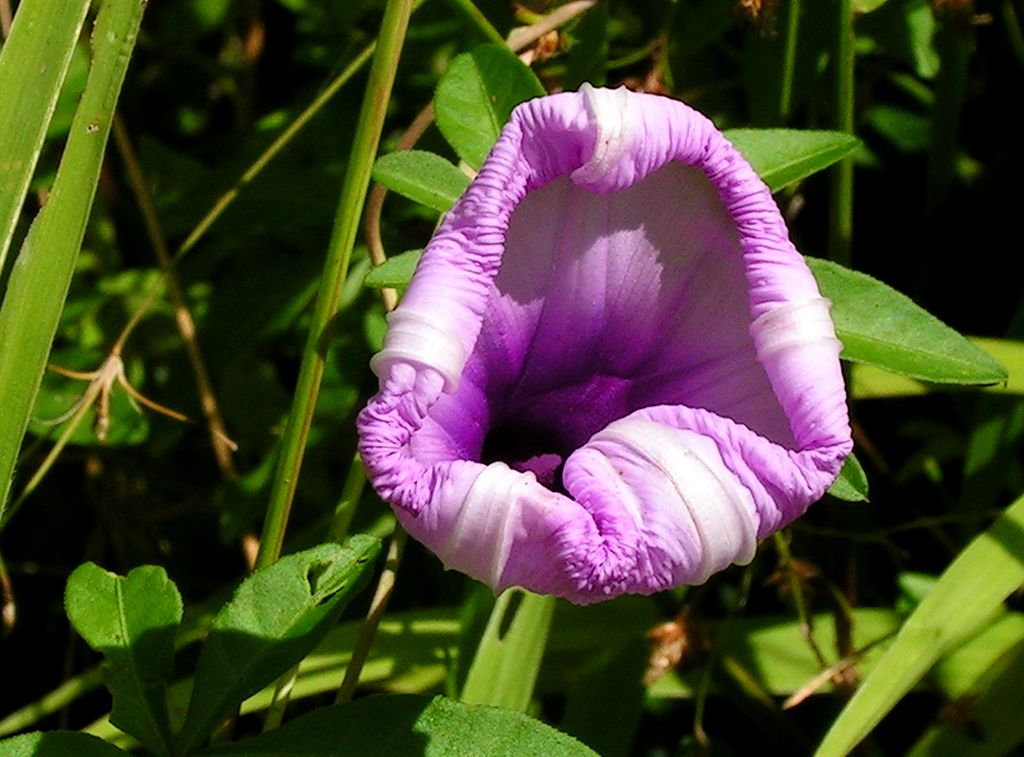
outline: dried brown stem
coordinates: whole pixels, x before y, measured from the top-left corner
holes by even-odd
[[[175,319],[193,372],[201,407],[205,417],[216,461],[223,477],[229,481],[238,477],[232,457],[232,449],[198,342],[194,322],[168,250],[168,246],[140,165],[121,117],[116,114],[113,125],[113,134],[118,151],[125,165],[129,182],[144,220],[147,232],[162,270],[171,301]]]

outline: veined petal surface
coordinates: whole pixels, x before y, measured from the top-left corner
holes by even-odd
[[[728,565],[752,560],[757,541],[797,517],[830,486],[852,446],[837,342],[827,308],[764,183],[708,119],[675,99],[585,86],[580,92],[542,97],[518,106],[479,174],[429,243],[401,305],[391,314],[384,349],[372,360],[381,388],[359,417],[360,449],[372,483],[410,532],[446,563],[500,590],[514,584],[586,604],[627,593],[649,593],[686,583],[700,583]]]

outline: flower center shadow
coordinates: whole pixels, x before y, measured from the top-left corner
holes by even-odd
[[[524,472],[531,471],[536,475],[538,482],[552,490],[564,493],[561,477],[565,459],[571,450],[566,450],[549,428],[525,427],[521,425],[499,424],[489,430],[484,440],[480,461],[486,464],[502,461],[512,469]]]

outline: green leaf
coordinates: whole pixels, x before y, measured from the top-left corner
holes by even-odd
[[[245,755],[249,757],[267,757],[287,754],[308,757],[390,757],[397,755],[422,755],[426,757],[499,757],[507,755],[543,755],[547,757],[582,757],[596,754],[571,737],[527,716],[506,710],[462,704],[446,698],[411,695],[369,696],[348,704],[325,707],[290,721],[280,728],[249,739],[210,750],[209,755]]]
[[[25,733],[0,742],[0,757],[67,757],[72,754],[76,757],[124,757],[128,753],[94,736],[75,732],[61,731]]]
[[[389,287],[400,288],[408,286],[422,254],[421,248],[404,252],[389,258],[381,265],[370,269],[365,277],[364,284],[372,288],[382,288]]]
[[[439,82],[434,101],[436,122],[442,134],[462,160],[478,170],[515,106],[526,100],[544,95],[545,91],[534,73],[505,47],[488,43],[456,57]]]
[[[402,150],[379,157],[374,167],[373,174],[374,180],[394,191],[414,201],[442,212],[448,211],[465,190],[471,180],[455,166],[440,156],[430,152],[415,150]]]
[[[817,753],[822,757],[848,754],[928,671],[937,660],[990,620],[1001,609],[1003,601],[1024,582],[1024,496],[1012,504],[991,527],[972,541],[958,556],[942,575],[932,590],[909,617],[873,673],[867,677],[829,730]]]
[[[823,295],[832,301],[832,315],[838,337],[843,344],[841,357],[846,360],[871,364],[896,373],[931,382],[967,385],[995,384],[1007,380],[1007,371],[996,360],[903,295],[868,275],[845,268],[829,261],[807,257],[807,262],[817,280]]]
[[[786,129],[731,129],[724,132],[725,136],[747,159],[773,193],[832,165],[852,153],[861,143],[855,136],[841,132]]]
[[[502,594],[496,602],[468,673],[461,695],[462,701],[471,704],[486,704],[524,713],[530,703],[550,627],[556,601],[554,597],[538,595],[519,589],[510,589]]]
[[[171,673],[174,653],[174,636],[182,617],[182,601],[177,589],[160,566],[135,567],[125,578],[106,571],[91,562],[78,567],[68,579],[65,596],[66,612],[73,626],[92,648],[104,654],[107,685],[113,696],[112,723],[137,738],[152,751],[160,755],[172,753],[172,740],[167,709],[166,682]]]
[[[839,499],[852,502],[868,501],[868,483],[866,474],[858,459],[851,453],[845,461],[837,479],[828,489],[829,494]]]
[[[1020,717],[1020,683],[1024,678],[1024,617],[1016,613],[1008,613],[992,626],[982,631],[970,646],[978,647],[978,652],[986,654],[989,664],[970,677],[962,676],[963,690],[956,693],[950,708],[958,717],[938,718],[909,752],[910,757],[986,757],[990,755],[1010,754],[1024,742],[1024,718]]]
[[[16,461],[64,304],[92,206],[113,114],[146,4],[135,0],[104,0],[93,31],[93,62],[49,199],[32,224],[13,267],[0,312],[0,373],[4,380],[0,383],[0,519],[4,510]]]
[[[7,252],[12,242],[18,217],[47,132],[89,5],[89,0],[24,0],[19,4],[10,35],[0,48],[0,146],[0,225],[0,272],[4,269]]]
[[[602,650],[596,655],[593,663],[584,670],[569,693],[561,726],[565,732],[578,738],[605,757],[629,754],[642,713],[647,689],[644,684],[644,677],[651,659],[651,643],[646,637],[639,636],[626,644]]]
[[[301,660],[323,639],[349,600],[364,584],[380,548],[379,539],[357,534],[346,545],[326,544],[289,556],[270,566],[254,573],[242,583],[232,599],[216,616],[201,652],[187,714],[179,736],[179,749],[186,752],[197,748],[229,714],[237,710],[242,701],[270,683]]]

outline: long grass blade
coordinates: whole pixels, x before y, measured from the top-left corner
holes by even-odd
[[[2,518],[16,461],[67,294],[95,194],[114,109],[134,46],[145,5],[137,0],[106,0],[99,14],[92,39],[93,62],[82,98],[74,118],[65,151],[48,201],[31,226],[12,271],[9,286],[0,311],[0,514]]]
[[[17,220],[33,174],[71,57],[89,6],[89,0],[23,0],[8,38],[0,51],[0,132],[0,262],[0,272],[4,267],[7,253],[14,236]]]

